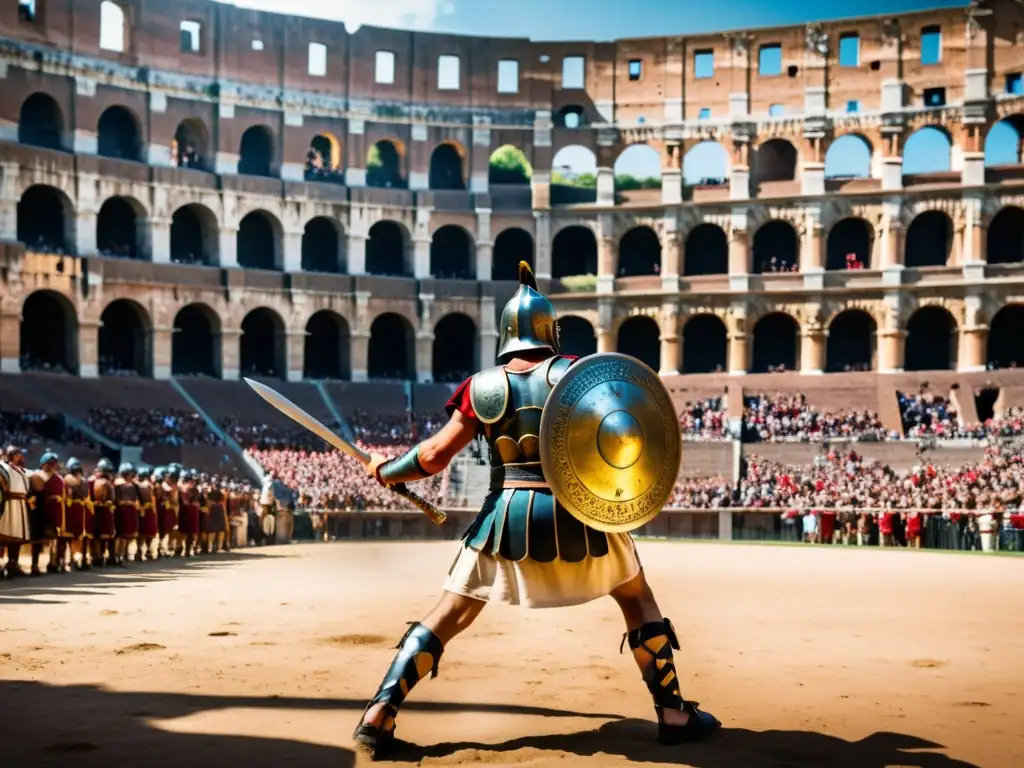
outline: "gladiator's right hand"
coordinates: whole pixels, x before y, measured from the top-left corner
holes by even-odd
[[[377,471],[379,467],[387,461],[387,458],[378,454],[371,454],[370,461],[367,463],[366,468],[369,475],[380,482]]]

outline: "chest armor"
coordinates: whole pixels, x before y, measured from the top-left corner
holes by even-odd
[[[139,497],[138,490],[134,482],[127,482],[119,479],[115,485],[115,500],[120,503],[121,502],[131,503],[137,501]]]
[[[153,498],[153,487],[149,482],[143,483],[139,482],[137,485],[138,496],[141,503],[148,504]]]
[[[89,488],[86,482],[74,476],[68,476],[65,480],[65,485],[70,502],[81,502],[89,498]]]
[[[470,387],[470,400],[489,448],[491,467],[520,467],[539,471],[540,463],[539,436],[542,411],[552,389],[573,361],[569,357],[554,356],[523,372],[513,372],[500,365],[474,374]]]

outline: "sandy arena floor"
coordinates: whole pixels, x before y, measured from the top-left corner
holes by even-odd
[[[398,732],[407,742],[394,763],[434,765],[689,765],[710,768],[776,766],[924,767],[1024,765],[1024,559],[918,552],[651,542],[640,545],[650,579],[685,648],[677,656],[686,694],[720,717],[727,728],[708,743],[673,749],[656,746],[648,696],[629,654],[618,655],[622,621],[610,599],[573,609],[530,612],[493,605],[444,655],[438,679],[421,682],[403,711]],[[354,765],[349,738],[366,698],[373,693],[406,624],[430,608],[456,549],[452,543],[295,545],[194,561],[146,564],[122,571],[0,583],[0,765],[9,768],[36,766],[334,766]]]

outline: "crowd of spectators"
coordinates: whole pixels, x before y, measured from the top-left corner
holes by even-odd
[[[948,439],[960,437],[968,437],[976,431],[961,425],[956,408],[948,398],[936,395],[923,388],[919,392],[909,394],[901,392],[897,393],[900,412],[906,436],[918,438],[931,437],[938,439]]]
[[[356,410],[347,419],[356,439],[370,444],[381,445],[399,445],[417,442],[435,433],[448,421],[444,414],[428,413],[379,414],[370,414],[364,410]]]
[[[196,413],[180,409],[130,408],[93,408],[88,411],[88,424],[105,436],[116,442],[127,445],[163,445],[176,446],[206,444],[211,445],[221,445],[220,439],[211,432],[203,419]]]
[[[62,416],[47,413],[24,411],[0,411],[0,451],[5,446],[13,444],[23,448],[44,443],[80,445],[89,448],[95,447],[91,440],[76,430],[67,426]]]
[[[877,440],[898,439],[900,435],[886,431],[877,413],[861,410],[819,412],[815,407],[809,404],[804,394],[788,395],[783,394],[771,395],[763,393],[745,398],[744,417],[744,439],[748,442],[787,441],[812,441],[842,439]]]
[[[687,402],[679,410],[679,422],[684,439],[694,441],[711,441],[727,439],[727,418],[724,408],[722,397],[713,397],[700,400]]]

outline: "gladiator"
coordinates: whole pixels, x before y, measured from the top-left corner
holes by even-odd
[[[138,472],[137,488],[139,497],[140,509],[139,532],[137,556],[140,561],[157,558],[152,545],[158,536],[158,516],[154,491],[154,485],[152,481],[153,471],[147,467],[141,467]]]
[[[135,481],[136,471],[135,466],[129,462],[123,462],[120,466],[118,472],[119,477],[114,481],[115,521],[116,540],[115,547],[115,564],[125,566],[128,564],[130,543],[138,538],[140,518],[140,503],[138,487]]]
[[[91,570],[89,554],[89,544],[92,538],[94,516],[91,509],[91,500],[89,496],[89,486],[83,475],[83,467],[77,458],[68,458],[64,479],[65,495],[65,526],[62,534],[67,544],[69,564],[80,570]]]
[[[202,497],[197,484],[197,474],[193,469],[183,473],[179,496],[180,501],[178,525],[182,555],[188,557],[195,555],[200,532]]]
[[[385,487],[419,481],[440,473],[478,435],[483,435],[490,449],[491,485],[480,512],[466,532],[437,604],[400,639],[396,656],[352,735],[359,753],[368,759],[378,759],[394,745],[398,710],[414,686],[428,674],[436,677],[443,652],[455,636],[470,627],[489,600],[532,608],[578,605],[610,594],[622,612],[626,629],[620,650],[627,642],[655,705],[658,741],[673,746],[697,739],[719,728],[719,720],[683,697],[672,654],[680,647],[671,622],[663,616],[641,566],[631,534],[598,531],[568,512],[552,489],[553,478],[544,470],[538,438],[543,407],[562,376],[573,379],[576,358],[559,354],[556,318],[552,304],[539,290],[527,263],[520,262],[520,288],[502,311],[497,365],[472,376],[458,388],[446,407],[450,420],[438,433],[391,460],[373,454],[366,468]],[[678,441],[677,419],[666,392],[659,417]],[[633,432],[620,441],[613,423],[609,451],[632,450]],[[655,481],[666,499],[676,475],[673,468],[670,478],[662,469]],[[628,424],[629,412],[619,409],[617,423]],[[603,453],[604,442],[589,448]]]
[[[39,563],[43,550],[47,549],[48,559],[46,569],[47,573],[70,572],[64,561],[66,542],[64,538],[65,516],[65,504],[64,481],[59,472],[59,458],[55,453],[48,451],[41,456],[40,469],[30,475],[30,520],[32,547],[32,575],[42,574]]]
[[[7,579],[25,576],[19,562],[22,545],[30,541],[31,535],[28,506],[29,490],[29,479],[24,470],[25,450],[10,445],[0,457],[0,545],[6,549],[7,559],[4,574]]]
[[[158,549],[160,556],[169,556],[177,553],[179,503],[179,466],[173,463],[167,467],[166,471],[158,470],[160,477],[157,481],[156,494],[158,502],[158,525],[160,540]]]
[[[227,497],[223,490],[211,481],[207,487],[205,494],[206,507],[207,511],[205,517],[205,534],[207,538],[208,552],[217,553],[224,551],[224,543],[227,537],[228,530]]]
[[[101,567],[113,564],[115,559],[114,540],[116,534],[115,519],[115,503],[114,486],[111,480],[114,469],[113,463],[103,457],[97,464],[94,474],[90,481],[90,492],[93,502],[94,520],[92,562],[94,566]]]

